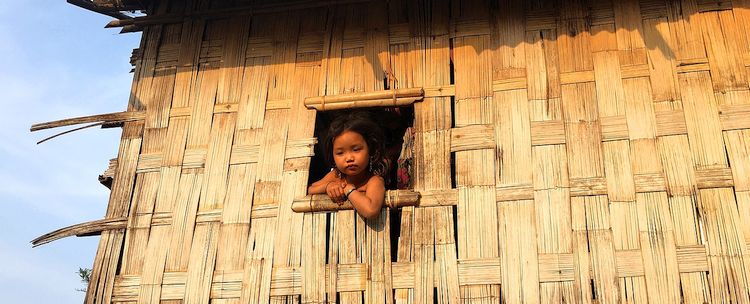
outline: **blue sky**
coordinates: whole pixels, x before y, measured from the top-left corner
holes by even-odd
[[[91,267],[99,237],[69,238],[31,249],[29,241],[38,236],[64,226],[104,218],[109,191],[97,182],[97,176],[106,169],[109,159],[116,157],[120,129],[86,129],[36,145],[37,141],[59,130],[30,133],[28,128],[34,123],[84,115],[123,111],[126,107],[131,81],[129,58],[132,49],[138,46],[140,34],[119,35],[117,30],[102,28],[111,18],[86,11],[68,4],[63,0],[43,0],[39,1],[0,1],[0,292],[3,303],[82,303],[84,294],[75,289],[84,287],[75,273],[79,267]]]

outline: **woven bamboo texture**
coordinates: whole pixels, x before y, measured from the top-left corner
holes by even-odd
[[[240,1],[163,1],[152,8],[151,15],[129,22],[143,30],[142,44],[134,54],[135,74],[127,113],[116,114],[124,123],[118,157],[108,169],[114,181],[105,219],[65,229],[52,237],[102,231],[86,303],[615,303],[750,303],[750,0],[497,1],[397,0],[385,1],[293,2],[289,10],[252,10],[253,4]],[[413,190],[419,194],[419,205],[402,207],[398,239],[392,239],[387,209],[375,220],[365,221],[352,210],[294,213],[292,203],[305,196],[313,147],[316,110],[306,108],[305,101],[346,100],[335,96],[387,89],[422,89],[424,99],[414,101],[416,142]]]

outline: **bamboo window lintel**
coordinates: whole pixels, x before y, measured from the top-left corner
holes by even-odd
[[[408,88],[404,89],[387,90],[370,92],[359,92],[347,94],[320,96],[305,98],[304,105],[309,109],[314,109],[318,111],[324,111],[376,107],[392,107],[409,105],[424,98],[425,93],[423,88]]]

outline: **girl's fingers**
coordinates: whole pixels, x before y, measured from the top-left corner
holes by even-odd
[[[327,190],[327,193],[329,197],[332,201],[336,202],[338,198],[338,196],[336,196],[335,191],[336,187],[329,187],[331,188]]]
[[[337,197],[339,201],[339,202],[343,202],[344,199],[343,196],[344,193],[343,192],[340,188],[337,188],[335,192]]]
[[[338,194],[340,204],[343,204],[346,200],[343,189],[337,189],[337,196]]]
[[[331,187],[330,192],[329,190],[328,194],[332,201],[338,204],[341,198],[341,195],[339,194],[338,187]]]

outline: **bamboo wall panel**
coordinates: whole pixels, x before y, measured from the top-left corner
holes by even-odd
[[[136,53],[133,86],[127,112],[65,120],[37,126],[45,128],[87,121],[122,122],[123,132],[119,151],[106,175],[114,180],[105,219],[43,236],[42,243],[73,234],[78,229],[101,234],[86,303],[588,303],[750,303],[750,1],[638,0],[612,1],[467,1],[425,0],[353,1],[323,4],[304,0],[287,10],[251,1],[156,1],[149,16],[131,21],[143,29],[143,40]],[[304,99],[323,100],[335,95],[403,89],[423,90],[424,98],[415,102],[413,190],[421,194],[419,204],[393,213],[385,208],[375,220],[364,220],[352,210],[294,213],[291,204],[305,195],[315,137],[316,110],[306,108]]]

